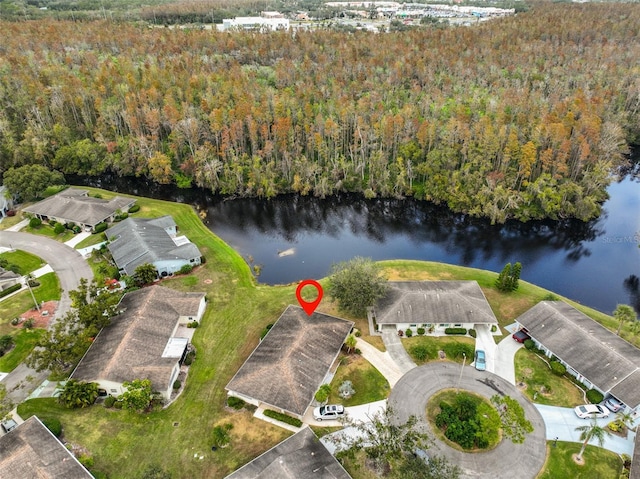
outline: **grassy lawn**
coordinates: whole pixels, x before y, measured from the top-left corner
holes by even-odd
[[[344,355],[341,360],[341,364],[338,368],[331,384],[332,390],[328,403],[339,404],[346,406],[353,406],[386,399],[390,393],[390,388],[389,384],[382,374],[360,355]],[[341,398],[338,394],[338,390],[340,386],[346,380],[350,380],[356,392],[353,396],[347,399]]]
[[[405,348],[416,364],[421,365],[434,360],[439,360],[438,352],[441,350],[445,352],[447,360],[462,363],[464,357],[462,353],[466,354],[466,364],[470,364],[474,360],[475,339],[470,337],[452,336],[439,336],[435,337],[429,336],[414,336],[410,338],[403,338],[402,342]],[[419,354],[420,350],[425,351],[427,356],[425,359],[420,359]]]
[[[23,220],[22,216],[18,214],[15,215],[15,216],[3,218],[0,222],[0,230],[6,230],[11,227],[14,226]]]
[[[16,329],[10,325],[10,321],[14,318],[18,317],[26,311],[34,307],[33,299],[27,288],[23,291],[15,295],[0,301],[0,335],[5,334],[10,334]],[[55,273],[48,273],[37,279],[41,285],[32,289],[37,302],[39,303],[43,301],[59,300],[61,296],[59,281]]]
[[[19,274],[25,275],[39,268],[44,265],[44,261],[37,256],[21,250],[17,250],[13,251],[7,252],[0,254],[0,258],[7,260],[9,264],[11,264],[19,266],[20,270]]]
[[[83,240],[75,246],[75,249],[81,249],[96,244],[101,243],[107,240],[105,233],[92,234]]]
[[[547,461],[543,470],[537,479],[617,479],[622,470],[622,461],[618,455],[605,449],[588,445],[583,456],[585,463],[582,467],[573,462],[572,455],[580,452],[581,443],[559,442],[555,448],[549,440],[547,447]]]
[[[0,358],[0,372],[9,372],[16,368],[20,363],[24,361],[34,348],[37,342],[45,333],[45,329],[34,329],[30,330],[22,329],[16,329],[17,333],[13,335],[15,343],[14,348],[8,353]]]
[[[19,411],[25,418],[34,413],[59,416],[64,428],[65,440],[85,446],[94,458],[94,470],[111,478],[136,478],[149,464],[156,463],[175,477],[220,478],[254,458],[290,435],[287,431],[253,418],[248,411],[230,412],[226,406],[225,386],[258,343],[260,333],[267,324],[274,323],[288,304],[296,304],[295,284],[275,287],[256,284],[249,267],[243,258],[206,228],[195,211],[187,205],[137,197],[141,210],[135,216],[146,217],[173,216],[181,233],[197,244],[207,261],[190,275],[163,280],[161,284],[178,290],[207,292],[208,306],[204,317],[192,340],[199,354],[191,367],[184,391],[174,403],[162,411],[144,415],[139,415],[120,410],[108,410],[98,405],[82,410],[69,410],[59,407],[54,400],[32,400],[21,405]],[[513,318],[547,295],[548,291],[523,283],[518,293],[507,295],[492,290],[495,273],[459,267],[413,261],[387,261],[382,263],[389,279],[478,279],[502,325],[513,322]],[[233,423],[230,447],[211,452],[211,428],[227,422]],[[473,348],[473,338],[425,338],[404,339],[404,341],[462,342]],[[317,310],[328,314],[339,315],[335,306],[327,297]],[[115,193],[89,188],[85,188],[107,199],[113,197]],[[356,318],[365,340],[370,340],[364,321]],[[361,374],[366,382],[372,379],[363,367]],[[203,455],[203,459],[195,459],[194,454]],[[369,388],[380,391],[381,387]]]
[[[45,236],[61,242],[65,242],[71,239],[74,235],[73,231],[66,229],[63,233],[57,234],[55,233],[54,228],[46,223],[44,223],[39,226],[34,228],[28,225],[20,231],[24,232],[37,235]]]
[[[526,388],[523,392],[530,400],[534,401],[534,395],[536,403],[566,407],[574,407],[585,402],[582,390],[566,378],[558,376],[552,373],[550,369],[544,361],[534,353],[522,348],[516,353],[515,360],[515,374],[517,382],[522,381],[526,384]],[[544,386],[544,392],[540,391]]]

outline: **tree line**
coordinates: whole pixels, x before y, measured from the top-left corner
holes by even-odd
[[[156,28],[120,22],[66,22],[62,21],[0,22],[5,39],[0,50],[0,171],[33,163],[66,173],[97,176],[106,171],[146,177],[160,183],[176,182],[180,187],[201,186],[223,195],[270,197],[286,192],[324,197],[339,192],[358,192],[368,197],[417,197],[496,222],[571,217],[587,220],[597,216],[616,167],[624,163],[629,142],[635,143],[639,134],[640,84],[634,65],[640,53],[636,32],[640,31],[640,4],[553,4],[543,3],[528,12],[471,27],[413,31],[391,34],[358,33],[346,34],[323,30],[263,34]]]

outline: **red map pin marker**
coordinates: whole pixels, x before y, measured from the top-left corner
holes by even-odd
[[[323,296],[323,290],[321,285],[317,281],[313,280],[303,280],[298,286],[296,290],[296,296],[298,301],[300,305],[309,316],[311,316],[321,301]],[[318,295],[316,299],[312,302],[307,302],[302,298],[301,293],[303,288],[308,285],[313,286],[318,291]]]

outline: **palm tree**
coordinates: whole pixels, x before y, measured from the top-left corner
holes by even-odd
[[[98,387],[97,383],[87,383],[72,379],[67,381],[64,388],[61,392],[57,400],[68,408],[83,408],[92,405],[98,397]]]
[[[615,422],[620,426],[623,427],[630,428],[634,421],[634,416],[630,413],[623,411],[621,411],[617,413]]]
[[[345,341],[345,345],[348,350],[349,355],[356,346],[357,344],[357,340],[355,335],[351,334],[349,334]]]
[[[614,317],[619,321],[618,327],[616,332],[619,336],[623,323],[632,321],[636,320],[636,314],[634,310],[631,306],[622,304],[618,304],[616,308],[613,313]]]
[[[584,441],[580,451],[577,457],[577,461],[582,461],[582,457],[587,445],[592,439],[596,439],[596,440],[601,448],[606,437],[612,434],[606,429],[599,426],[595,418],[593,418],[591,424],[577,427],[575,430],[581,432],[579,440]]]

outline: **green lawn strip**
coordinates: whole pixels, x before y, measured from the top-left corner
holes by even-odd
[[[14,226],[20,222],[24,219],[20,215],[16,214],[15,216],[3,218],[0,222],[0,230],[6,230],[11,227]]]
[[[566,378],[553,374],[545,362],[534,353],[523,348],[516,353],[515,358],[515,372],[516,382],[525,382],[526,388],[523,392],[529,399],[538,403],[542,404],[566,407],[574,407],[585,402],[583,395],[582,390]]]
[[[331,393],[329,399],[329,403],[336,404],[341,404],[345,406],[355,406],[381,400],[386,399],[390,393],[390,387],[388,382],[380,372],[367,361],[359,355],[349,355],[343,357],[334,377],[331,383]],[[339,396],[339,387],[346,380],[350,380],[356,393],[348,399],[344,399]]]
[[[548,453],[545,467],[537,479],[607,479],[618,478],[622,470],[622,460],[617,454],[599,447],[588,445],[583,456],[585,462],[584,465],[577,465],[572,458],[573,454],[580,453],[581,443],[565,442],[560,442],[554,447],[553,442],[549,440],[547,448]]]
[[[0,372],[10,372],[26,359],[27,356],[31,353],[37,342],[45,333],[45,329],[33,329],[29,330],[25,329],[18,329],[16,333],[13,336],[15,343],[14,348],[5,355],[0,358]]]
[[[82,249],[106,241],[106,237],[104,233],[98,233],[96,234],[92,234],[81,241],[75,247],[75,249]]]
[[[25,275],[39,268],[44,265],[44,261],[37,256],[22,250],[13,250],[15,251],[10,251],[0,254],[0,258],[7,260],[9,264],[17,265],[21,270],[18,274]]]
[[[43,223],[39,226],[34,228],[28,225],[20,231],[36,235],[48,237],[60,242],[65,242],[71,239],[75,235],[71,230],[67,229],[62,233],[58,234],[55,233],[54,228],[47,223]]]
[[[0,335],[5,334],[9,334],[16,329],[9,324],[11,320],[19,316],[30,309],[35,307],[34,301],[29,290],[25,288],[23,291],[0,301]],[[54,273],[48,273],[37,279],[41,285],[32,289],[37,302],[56,300],[60,300],[61,294],[58,278]]]
[[[466,355],[466,365],[470,364],[474,359],[475,340],[469,337],[451,336],[414,336],[410,338],[403,338],[402,342],[405,348],[416,364],[421,365],[430,361],[439,360],[439,350],[445,351],[446,356],[446,360],[462,363],[464,358],[463,351]],[[424,360],[419,357],[418,350],[422,350],[427,352],[427,356]]]

